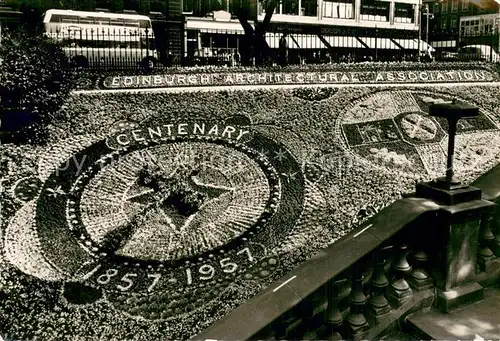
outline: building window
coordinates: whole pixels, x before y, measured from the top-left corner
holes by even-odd
[[[451,12],[454,13],[456,13],[458,10],[458,0],[452,0],[451,8]]]
[[[330,1],[323,1],[323,17],[328,18],[350,19],[354,19],[354,1],[348,0],[338,0],[334,2]]]
[[[414,21],[414,9],[412,4],[396,3],[395,2],[395,7],[394,22],[399,23],[413,23]]]
[[[289,1],[284,1],[282,4],[282,14],[291,15],[298,15],[299,13],[299,4],[298,0],[287,0]]]
[[[435,2],[434,5],[433,9],[433,13],[435,14],[439,13],[440,5],[440,3],[439,2]]]
[[[443,14],[447,13],[448,8],[448,4],[447,2],[443,2],[441,5],[441,11]]]
[[[183,7],[183,11],[187,13],[192,12],[195,16],[204,17],[210,14],[211,12],[219,10],[227,10],[227,4],[226,0],[208,0],[204,1],[198,0],[182,0]],[[125,9],[133,9],[138,11],[138,1],[129,0],[125,0]],[[132,8],[131,6],[136,6],[136,8]],[[129,3],[132,5],[127,5]]]
[[[457,22],[456,18],[451,18],[450,21],[450,29],[453,30],[457,29]]]
[[[490,19],[492,18],[488,19],[484,19],[483,26],[484,28],[481,32],[485,35],[493,35],[495,31],[494,28],[494,19]]]
[[[390,2],[374,1],[374,2],[363,4],[361,6],[361,13],[360,18],[361,20],[374,21],[385,22],[389,21],[389,10]]]
[[[461,23],[461,29],[460,29],[463,36],[477,36],[483,34],[484,34],[484,26],[481,26],[481,22],[478,20],[463,20]]]
[[[462,0],[462,12],[467,12],[469,8],[469,0]]]
[[[301,15],[316,17],[317,15],[318,6],[317,4],[317,0],[302,0],[301,3],[302,8],[301,13]]]
[[[446,30],[447,28],[447,24],[446,20],[444,20],[441,22],[441,26],[442,30]]]

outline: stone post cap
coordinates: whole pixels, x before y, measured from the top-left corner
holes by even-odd
[[[450,103],[445,103],[431,104],[429,112],[430,116],[443,117],[449,119],[473,118],[479,116],[479,108],[474,106],[467,104],[456,103],[455,101]]]

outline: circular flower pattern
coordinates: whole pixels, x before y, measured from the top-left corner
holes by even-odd
[[[42,183],[40,179],[36,177],[28,177],[18,180],[12,187],[12,192],[14,197],[21,202],[27,202],[33,199],[38,195],[40,190],[42,186]]]
[[[114,308],[121,307],[126,314],[149,319],[163,319],[192,313],[195,307],[201,307],[215,297],[216,287],[222,294],[229,283],[238,278],[246,281],[268,278],[276,269],[278,259],[271,250],[294,226],[303,208],[305,179],[300,166],[287,149],[260,133],[243,130],[252,128],[206,122],[180,123],[142,127],[134,125],[112,130],[115,134],[84,149],[73,156],[77,159],[86,158],[84,167],[67,167],[56,171],[47,179],[37,204],[37,231],[41,246],[51,264],[85,283],[89,296],[98,298],[100,289],[118,300],[112,303]],[[87,302],[72,287],[65,288],[67,302]],[[136,296],[158,298],[140,303],[123,304]],[[180,294],[190,298],[186,304],[173,298]],[[308,177],[316,177],[319,171],[310,170]],[[238,140],[247,133],[252,138]]]
[[[255,224],[264,212],[272,191],[265,173],[258,163],[245,154],[221,145],[202,142],[179,142],[159,145],[130,153],[105,167],[95,175],[85,188],[80,201],[79,212],[84,226],[91,239],[101,245],[109,234],[138,217],[133,234],[117,252],[122,255],[145,260],[155,259],[164,261],[192,257],[223,245]],[[153,189],[138,183],[139,173],[147,164],[160,166],[161,173],[165,178],[174,176],[186,179],[186,187],[207,196],[199,208],[195,212],[183,213],[175,202],[165,202],[156,196]],[[277,198],[279,188],[275,188],[273,196]],[[162,196],[174,195],[168,193],[168,188]]]

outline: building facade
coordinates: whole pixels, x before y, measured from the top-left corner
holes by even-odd
[[[443,0],[431,2],[430,4],[434,17],[430,25],[430,38],[432,46],[439,50],[456,51],[460,46],[478,44],[492,46],[498,51],[498,36],[500,25],[500,4],[493,0],[483,0],[479,1],[465,0]]]
[[[275,51],[279,49],[279,43],[285,32],[290,57],[296,61],[308,60],[323,61],[359,57],[363,59],[390,60],[400,57],[416,55],[419,48],[424,52],[429,46],[419,38],[419,19],[422,0],[282,0],[271,17],[270,26],[266,28],[266,41],[271,50]],[[260,2],[256,0],[185,0],[184,9],[186,14],[185,51],[188,58],[194,54],[212,55],[221,51],[220,46],[225,44],[230,49],[237,48],[237,44],[229,43],[228,35],[244,35],[246,31],[240,23],[241,8],[245,8],[252,27],[263,23],[266,13]],[[227,15],[223,18],[213,13],[225,11]],[[225,39],[221,37],[225,30],[228,34]],[[215,45],[218,52],[212,51]],[[215,25],[220,28],[218,33]]]

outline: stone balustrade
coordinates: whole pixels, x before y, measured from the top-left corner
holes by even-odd
[[[298,339],[303,340],[370,340],[379,339],[391,331],[398,330],[407,315],[428,306],[446,312],[483,299],[483,288],[500,283],[500,205],[500,165],[478,179],[470,187],[461,183],[453,177],[453,138],[450,138],[447,176],[428,183],[417,184],[415,193],[386,207],[338,241],[310,259],[195,337],[194,340],[247,340],[251,339],[280,340]],[[444,104],[436,113],[456,123],[460,117],[474,116],[475,109],[452,104]]]
[[[451,206],[439,204],[430,199],[411,197],[397,201],[383,210],[330,247],[303,264],[260,294],[238,308],[195,338],[225,340],[235,339],[318,340],[360,340],[381,338],[389,330],[397,327],[399,321],[412,312],[433,306],[444,311],[454,309],[459,305],[482,299],[482,287],[497,284],[500,277],[498,220],[499,210],[488,200],[475,200]],[[457,264],[443,256],[443,252],[459,258],[463,256],[449,251],[465,242],[478,244],[470,250],[476,250],[478,256],[459,262],[463,267],[469,260],[474,262],[473,270],[468,272],[467,279],[449,278],[448,268]],[[441,230],[450,230],[470,229],[477,232],[463,235],[468,238],[443,234]],[[248,313],[259,317],[258,321],[250,321],[242,317]],[[458,212],[460,221],[449,224],[451,215]],[[456,298],[448,299],[450,290],[455,290]],[[497,195],[492,201],[500,201],[500,185]],[[486,179],[478,179],[479,186]],[[495,171],[500,177],[500,166]]]

